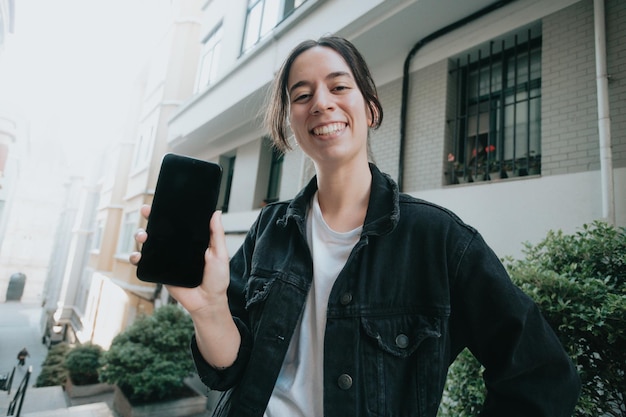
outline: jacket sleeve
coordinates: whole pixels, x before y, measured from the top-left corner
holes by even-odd
[[[486,369],[483,376],[488,391],[481,417],[495,416],[570,417],[578,400],[580,389],[580,379],[574,365],[533,300],[512,283],[503,265],[479,234],[475,233],[461,257],[452,283],[451,316],[452,351],[457,354],[466,346]]]
[[[230,310],[241,337],[241,343],[236,360],[229,368],[218,370],[207,363],[199,351],[195,335],[191,339],[191,354],[201,381],[211,389],[221,391],[226,391],[236,385],[244,372],[248,362],[253,342],[252,336],[248,326],[248,318],[246,307],[245,289],[249,274],[255,239],[255,233],[258,223],[258,219],[248,233],[242,245],[230,261],[230,282],[228,290],[228,295]]]

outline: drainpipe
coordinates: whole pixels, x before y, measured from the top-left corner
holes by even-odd
[[[493,3],[474,13],[451,24],[430,34],[415,44],[406,57],[404,62],[401,106],[400,127],[400,152],[398,170],[398,186],[400,191],[403,191],[404,162],[403,158],[405,150],[408,103],[410,70],[411,61],[421,47],[429,42],[487,14],[504,6],[515,0],[501,0]]]
[[[611,143],[610,118],[608,83],[608,78],[606,60],[606,38],[605,15],[605,7],[604,0],[594,0],[594,20],[597,96],[599,140],[600,165],[602,200],[602,217],[611,225],[615,225],[615,208],[614,185]]]

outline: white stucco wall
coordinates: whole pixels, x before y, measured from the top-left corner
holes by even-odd
[[[584,224],[602,218],[600,175],[599,170],[581,173],[512,180],[504,182],[486,182],[482,184],[461,185],[442,189],[425,191],[411,194],[443,206],[455,212],[462,220],[478,229],[488,243],[500,257],[510,255],[516,257],[522,257],[523,242],[536,243],[544,238],[548,230],[562,230],[566,233],[573,233]],[[624,209],[626,198],[626,169],[616,169],[615,174],[615,200],[618,210],[616,218],[616,224],[626,224],[626,213]]]

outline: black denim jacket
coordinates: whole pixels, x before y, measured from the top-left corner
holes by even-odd
[[[463,348],[468,347],[486,369],[484,376],[488,392],[483,416],[513,416],[546,417],[571,416],[580,391],[580,381],[576,371],[557,338],[532,300],[512,284],[501,262],[476,231],[446,209],[400,193],[392,179],[371,165],[373,175],[370,200],[362,234],[334,285],[329,298],[324,348],[324,417],[372,416],[397,417],[435,416],[440,402],[448,367]],[[305,219],[312,196],[317,186],[315,179],[292,201],[271,204],[263,209],[231,263],[230,306],[243,340],[236,363],[224,371],[215,370],[201,358],[194,338],[191,345],[200,378],[209,388],[228,392],[214,415],[245,416],[262,416],[274,386],[296,324],[302,312],[311,282],[313,266],[305,234]]]

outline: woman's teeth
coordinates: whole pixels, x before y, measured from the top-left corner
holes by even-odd
[[[326,125],[318,127],[313,129],[313,133],[316,135],[327,135],[338,132],[338,131],[342,130],[345,126],[345,124],[341,123],[334,123],[332,124]]]

